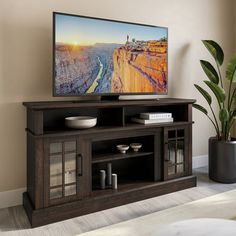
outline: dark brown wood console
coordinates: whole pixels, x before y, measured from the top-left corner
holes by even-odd
[[[184,99],[174,99],[167,98],[154,101],[79,101],[23,102],[27,109],[27,191],[23,195],[23,204],[32,226],[34,227],[129,203],[196,186],[196,177],[192,175],[192,105],[196,100]],[[142,112],[169,112],[173,114],[174,122],[151,125],[136,124],[131,122],[131,118]],[[83,130],[75,130],[67,128],[64,123],[64,117],[82,115],[96,116],[98,121],[95,127]],[[108,188],[101,190],[99,186],[99,171],[106,168],[107,163],[112,163],[112,171],[118,175],[118,190]],[[144,144],[139,152],[129,151],[125,154],[120,154],[116,148],[117,144],[129,144],[136,142]]]

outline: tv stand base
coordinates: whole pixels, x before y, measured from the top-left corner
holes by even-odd
[[[104,210],[110,208],[119,206],[124,204],[128,204],[137,201],[143,200],[149,198],[154,197],[189,188],[196,186],[196,176],[189,176],[176,179],[154,183],[150,185],[144,186],[137,189],[130,190],[125,192],[120,192],[118,191],[107,195],[97,196],[92,196],[88,198],[81,200],[70,202],[55,206],[51,206],[46,208],[38,209],[34,209],[27,192],[23,193],[23,205],[25,209],[29,219],[32,227],[36,227],[66,219],[92,213],[98,211]]]

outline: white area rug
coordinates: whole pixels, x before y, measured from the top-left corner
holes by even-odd
[[[165,225],[160,228],[162,229],[158,229],[151,234],[151,236],[205,236],[235,236],[236,234],[236,221],[232,220],[221,219],[209,218],[201,218],[197,219],[193,219],[181,221]]]
[[[158,229],[163,226],[172,223],[188,219],[203,218],[214,218],[231,219],[236,220],[236,190],[232,190],[224,193],[219,194],[199,200],[179,206],[171,208],[158,212],[134,219],[102,228],[82,234],[79,234],[79,236],[149,236]]]

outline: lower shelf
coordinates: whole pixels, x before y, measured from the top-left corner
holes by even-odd
[[[146,183],[139,182],[137,186],[130,189],[126,187],[117,191],[113,190],[104,194],[100,194],[96,191],[93,192],[91,197],[85,199],[50,207],[36,210],[34,209],[30,200],[27,191],[23,195],[23,205],[25,209],[29,219],[32,227],[36,227],[66,219],[83,215],[102,210],[134,202],[161,195],[196,186],[196,176],[188,176],[172,180],[160,182],[156,182]]]
[[[149,186],[153,185],[157,186],[155,185],[162,182],[156,182],[147,180],[143,180],[141,181],[133,181],[120,183],[118,184],[118,188],[117,190],[109,189],[109,188],[102,190],[98,188],[95,188],[92,192],[91,197],[105,196],[110,195],[114,195],[135,190],[137,190],[144,187],[145,188]]]

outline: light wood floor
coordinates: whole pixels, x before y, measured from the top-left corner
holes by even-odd
[[[236,184],[221,184],[209,180],[207,172],[207,168],[194,169],[194,173],[198,178],[198,185],[197,187],[161,196],[130,204],[110,209],[87,215],[56,223],[37,228],[31,229],[27,218],[22,206],[18,206],[4,209],[0,209],[0,235],[26,235],[30,236],[45,235],[74,235],[79,234],[102,227],[128,220],[141,216],[179,205],[199,199],[214,195],[218,193],[225,192],[231,190],[236,189]]]

